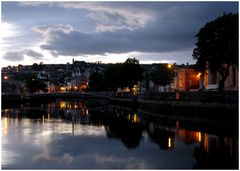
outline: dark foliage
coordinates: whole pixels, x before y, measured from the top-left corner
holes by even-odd
[[[127,87],[131,88],[136,84],[143,79],[143,70],[140,65],[138,60],[134,58],[129,58],[122,64],[123,63],[117,64],[110,64],[105,68],[104,77],[106,87],[110,90],[117,90],[118,87]]]
[[[219,72],[222,78],[219,83],[219,90],[223,90],[224,83],[229,73],[228,73],[230,65],[234,64],[238,64],[238,14],[233,14],[225,14],[212,21],[207,23],[204,27],[200,29],[199,33],[196,35],[197,39],[196,47],[193,51],[193,58],[197,60],[197,64],[199,69],[204,72],[207,66],[213,72]]]
[[[89,90],[92,91],[100,91],[104,90],[104,80],[103,75],[99,74],[101,73],[95,72],[94,73],[90,75],[89,80]]]
[[[28,90],[32,93],[34,93],[40,91],[47,92],[47,87],[45,83],[40,79],[39,79],[35,76],[33,75],[26,78],[26,85]]]
[[[172,82],[174,75],[174,71],[172,67],[170,68],[169,69],[168,64],[161,64],[157,65],[155,69],[150,73],[150,76],[151,80],[155,83],[153,84],[164,86],[164,87],[168,85]]]

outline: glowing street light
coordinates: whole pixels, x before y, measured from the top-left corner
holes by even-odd
[[[167,66],[169,69],[173,67],[171,66],[173,65],[169,64]]]
[[[74,86],[74,90],[77,91],[78,89],[78,87],[76,86]]]
[[[8,76],[4,76],[4,80],[8,80]]]
[[[197,75],[197,78],[200,78],[201,74],[201,73],[200,71]]]
[[[172,145],[171,141],[171,137],[169,137],[168,140],[168,146],[170,149]]]

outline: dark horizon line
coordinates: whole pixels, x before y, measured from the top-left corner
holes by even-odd
[[[184,62],[180,64],[175,62],[168,62],[170,63],[164,62],[160,62],[145,64],[147,63],[141,63],[139,62],[140,65],[147,65],[162,64],[169,64],[184,65],[193,65],[197,63],[186,62],[185,64]],[[104,62],[102,63],[98,63],[98,61],[94,62],[79,61],[77,60],[75,61],[79,62],[83,62],[93,64],[120,64],[125,62],[106,63]],[[33,66],[31,65],[36,64],[40,65],[40,63],[36,63],[36,62],[32,64],[26,64],[28,65],[23,64],[13,65],[1,66],[1,68],[5,68],[10,66],[11,67],[18,67],[19,65],[26,66]],[[61,65],[74,64],[72,63],[69,62],[65,63],[44,63],[41,65]]]

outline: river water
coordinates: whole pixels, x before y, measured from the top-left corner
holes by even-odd
[[[238,141],[237,136],[227,131],[222,131],[217,128],[207,129],[191,121],[180,121],[174,118],[154,116],[139,112],[137,110],[125,109],[114,106],[100,106],[87,101],[69,100],[63,100],[59,99],[54,102],[34,105],[3,106],[2,111],[2,168],[5,169],[204,169],[238,169]]]

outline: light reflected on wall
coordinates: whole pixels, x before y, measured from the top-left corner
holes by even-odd
[[[44,126],[44,115],[42,115],[42,123]]]
[[[170,149],[172,145],[171,141],[171,137],[169,137],[168,140],[168,146]]]
[[[201,142],[201,138],[202,138],[201,132],[198,132],[198,141]]]
[[[60,108],[62,109],[66,108],[66,102],[64,101],[60,101]]]

